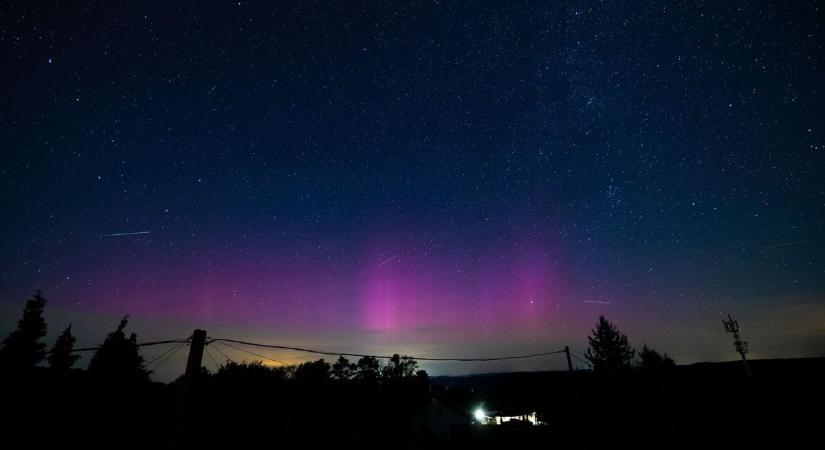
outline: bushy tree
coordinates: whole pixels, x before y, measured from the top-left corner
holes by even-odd
[[[645,345],[639,354],[640,361],[639,362],[639,367],[646,370],[650,370],[659,371],[675,367],[675,361],[665,353],[661,354]]]
[[[43,360],[45,353],[45,344],[39,341],[46,335],[47,325],[42,315],[47,301],[42,295],[41,291],[37,289],[31,299],[26,302],[22,318],[18,321],[16,330],[12,331],[7,338],[3,341],[3,345],[0,349],[0,364],[9,369],[18,370],[32,368]]]
[[[52,369],[64,371],[69,370],[80,357],[80,356],[72,353],[75,341],[75,339],[71,332],[71,323],[57,339],[52,349],[48,358],[49,366]]]
[[[245,384],[247,385],[257,383],[279,383],[287,380],[289,376],[287,368],[283,367],[273,367],[265,365],[260,361],[246,362],[239,363],[228,361],[221,365],[215,373],[213,378],[224,384],[231,384],[235,383],[240,385]],[[183,379],[183,375],[179,378]]]
[[[238,363],[228,360],[225,364],[221,365],[215,375],[215,378],[223,382],[243,384],[253,381],[266,383],[273,382],[281,382],[289,378],[289,370],[292,366],[288,368],[282,367],[272,367],[264,365],[261,361],[246,362]]]
[[[295,369],[294,378],[296,381],[310,383],[322,383],[328,381],[330,376],[330,365],[323,359],[318,359],[320,360],[302,363]]]
[[[613,323],[607,320],[604,316],[600,316],[597,324],[596,329],[592,330],[592,336],[588,337],[589,345],[585,355],[592,366],[594,371],[601,372],[613,372],[630,367],[635,351],[630,347],[627,337],[622,333],[618,329]]]
[[[370,356],[366,356],[359,359],[356,366],[355,379],[362,382],[372,383],[377,382],[381,374],[380,363],[376,358]]]
[[[343,356],[339,356],[338,360],[332,365],[331,375],[333,379],[340,381],[346,381],[351,379],[355,376],[356,368],[357,368],[355,364],[349,362],[349,360]]]
[[[90,362],[88,371],[93,375],[108,379],[126,381],[143,381],[148,380],[149,373],[144,367],[144,359],[140,354],[135,332],[131,334],[128,339],[123,331],[128,322],[128,316],[124,316],[117,329],[109,334],[101,346],[95,353]]]
[[[412,358],[408,356],[400,356],[395,353],[381,370],[382,378],[387,381],[398,380],[412,377],[416,374],[417,366],[417,362]]]

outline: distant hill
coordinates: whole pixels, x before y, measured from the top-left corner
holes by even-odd
[[[825,356],[816,358],[763,359],[748,360],[754,376],[765,376],[802,375],[825,374]],[[681,371],[688,373],[739,375],[742,370],[742,360],[721,362],[702,362],[676,367]]]
[[[433,384],[451,387],[481,385],[479,386],[527,382],[541,380],[565,379],[574,374],[589,374],[589,371],[532,371],[528,372],[512,372],[484,373],[455,376],[434,376],[429,378]],[[754,375],[759,377],[770,376],[805,376],[817,374],[821,376],[825,375],[825,357],[809,358],[767,359],[748,360]],[[720,362],[701,362],[685,365],[677,365],[675,371],[680,374],[718,376],[743,376],[743,365],[741,360]]]

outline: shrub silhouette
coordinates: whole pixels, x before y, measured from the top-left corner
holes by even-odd
[[[675,367],[675,361],[665,353],[661,354],[645,345],[644,344],[642,349],[639,353],[640,360],[639,367],[645,370],[660,371]]]

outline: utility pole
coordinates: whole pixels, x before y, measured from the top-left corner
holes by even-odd
[[[571,372],[573,371],[573,367],[572,365],[570,351],[569,346],[565,346],[564,351],[566,354],[566,358],[569,371]]]
[[[175,420],[174,431],[170,436],[169,447],[172,450],[177,450],[183,448],[194,448],[191,439],[195,425],[192,422],[191,418],[187,413],[189,401],[192,391],[196,389],[198,380],[201,370],[202,357],[204,351],[206,335],[206,331],[201,329],[195,329],[191,337],[190,348],[185,372],[179,395],[177,406],[177,420]]]
[[[193,332],[188,358],[185,375],[189,379],[191,379],[199,374],[201,370],[202,358],[204,350],[206,335],[206,330],[196,329]]]
[[[749,352],[748,344],[746,341],[742,341],[739,332],[739,326],[737,321],[732,318],[730,314],[728,314],[728,320],[722,320],[726,331],[733,334],[736,351],[740,354],[744,365],[747,376],[751,376],[751,371],[745,355]]]

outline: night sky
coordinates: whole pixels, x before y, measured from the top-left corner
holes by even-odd
[[[665,1],[459,2],[418,1],[342,2],[4,2],[0,10],[0,212],[0,331],[5,337],[34,288],[48,297],[49,343],[71,321],[80,346],[97,345],[125,313],[140,340],[187,337],[196,326],[216,336],[345,351],[472,357],[555,350],[568,344],[580,352],[600,313],[615,321],[636,347],[646,343],[684,363],[738,358],[720,319],[729,312],[738,318],[754,358],[812,356],[825,354],[825,50],[823,3],[812,1]],[[562,361],[544,359],[491,364],[427,364],[430,374],[562,368]],[[182,354],[155,376],[167,380],[182,372]],[[286,362],[302,362],[308,355],[263,351]],[[162,350],[146,348],[147,359]]]

